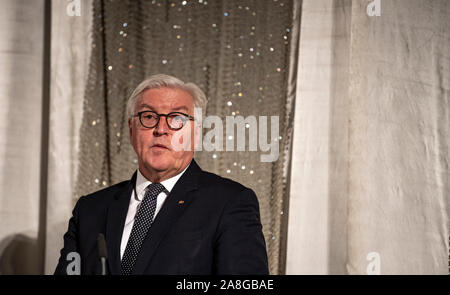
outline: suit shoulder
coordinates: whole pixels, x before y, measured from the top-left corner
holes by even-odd
[[[81,197],[80,201],[92,203],[104,203],[105,201],[112,200],[115,195],[120,191],[121,191],[126,188],[127,185],[129,185],[130,180],[127,180],[113,185],[97,191],[90,193]]]
[[[225,191],[229,193],[238,193],[245,190],[251,190],[251,189],[234,180],[227,178],[221,176],[207,171],[202,171],[201,180],[202,186],[207,188],[220,190],[221,191]]]
[[[227,208],[254,208],[255,212],[259,212],[259,203],[257,195],[252,189],[245,186],[238,182],[228,178],[222,177],[213,173],[203,171],[200,183],[203,193],[206,198],[214,201],[216,208],[223,208],[224,211]]]

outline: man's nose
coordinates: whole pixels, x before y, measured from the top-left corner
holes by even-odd
[[[155,126],[154,133],[155,135],[159,135],[168,134],[168,133],[170,129],[168,125],[167,124],[166,118],[161,116],[159,121],[157,125]]]

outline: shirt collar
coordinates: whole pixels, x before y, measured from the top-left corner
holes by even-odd
[[[136,192],[135,197],[140,201],[141,201],[144,195],[144,191],[152,182],[146,179],[139,170],[138,168],[137,171],[136,184],[135,188]],[[176,175],[168,179],[161,182],[161,183],[164,187],[166,192],[170,193],[173,188],[179,179],[184,173],[190,165],[190,163],[183,171]]]

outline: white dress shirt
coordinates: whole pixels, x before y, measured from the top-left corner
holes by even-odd
[[[120,255],[121,259],[122,259],[127,243],[131,233],[135,218],[137,214],[139,206],[145,195],[145,190],[148,185],[152,183],[144,177],[138,169],[137,171],[136,184],[131,196],[127,214],[124,228],[121,241],[120,251]],[[155,211],[154,219],[155,219],[165,200],[179,179],[184,173],[190,164],[182,171],[182,172],[168,179],[161,182],[161,183],[166,189],[157,196],[157,203]]]

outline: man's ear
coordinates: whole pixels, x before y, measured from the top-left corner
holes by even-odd
[[[129,133],[130,139],[131,141],[132,135],[132,128],[133,130],[132,125],[132,118],[129,118],[128,121]]]

